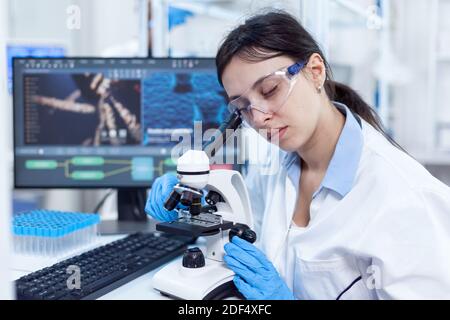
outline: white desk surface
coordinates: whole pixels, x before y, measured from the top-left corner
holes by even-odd
[[[169,298],[162,295],[152,287],[152,276],[165,265],[163,265],[135,279],[99,298],[99,300],[169,300]],[[127,235],[115,235],[113,236],[100,236],[99,239],[98,246],[114,241],[126,236]],[[13,279],[17,279],[27,274],[28,272],[16,270],[12,270]]]

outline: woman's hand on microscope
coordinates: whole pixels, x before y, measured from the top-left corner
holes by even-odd
[[[175,220],[179,216],[175,210],[167,211],[164,207],[164,203],[172,191],[174,187],[178,182],[178,180],[174,174],[168,173],[162,176],[157,178],[154,182],[151,188],[150,193],[147,200],[145,208],[146,213],[155,219],[166,222]]]

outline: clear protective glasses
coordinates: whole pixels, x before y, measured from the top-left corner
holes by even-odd
[[[232,113],[237,110],[240,114],[245,125],[254,127],[254,114],[256,110],[265,114],[274,114],[285,104],[298,78],[298,75],[305,65],[305,62],[296,62],[295,64],[275,71],[257,80],[245,93],[229,102],[228,106],[228,110]]]

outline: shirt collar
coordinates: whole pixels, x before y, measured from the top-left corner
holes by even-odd
[[[336,192],[343,198],[351,189],[356,175],[363,146],[363,138],[360,124],[360,120],[356,118],[346,105],[337,102],[333,102],[336,107],[346,116],[345,124],[339,138],[333,155],[324,178],[318,190],[314,193],[313,198],[317,195],[323,187],[327,188]],[[300,160],[297,152],[290,152],[285,155],[283,162],[289,177],[297,188],[297,191],[301,172]]]

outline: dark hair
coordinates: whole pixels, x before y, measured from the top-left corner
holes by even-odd
[[[400,147],[392,138],[388,136],[376,112],[352,89],[344,84],[333,81],[331,69],[318,44],[313,38],[293,16],[284,11],[274,10],[258,14],[248,19],[229,33],[221,45],[216,56],[216,64],[219,82],[223,87],[222,76],[225,68],[236,55],[245,61],[256,62],[275,57],[285,55],[291,57],[296,61],[308,61],[312,54],[316,53],[321,56],[326,67],[326,80],[324,86],[326,92],[330,100],[342,103],[384,135],[395,146]]]

